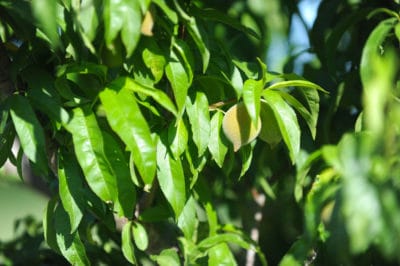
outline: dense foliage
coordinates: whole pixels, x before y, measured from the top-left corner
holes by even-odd
[[[263,60],[276,34],[287,36],[294,17],[301,17],[297,1],[270,1],[90,0],[0,0],[0,166],[8,160],[15,164],[22,179],[22,158],[28,158],[33,171],[45,180],[52,194],[45,212],[42,226],[30,220],[19,221],[28,231],[10,243],[1,243],[0,250],[7,265],[30,260],[38,264],[111,265],[135,264],[144,265],[267,265],[311,265],[379,265],[400,263],[400,139],[399,70],[400,15],[398,1],[321,1],[315,23],[308,31],[312,59],[301,64],[295,55],[287,58],[283,73],[269,69]],[[20,144],[20,151],[14,155],[10,149],[16,138]],[[300,63],[303,71],[302,76],[292,70]]]

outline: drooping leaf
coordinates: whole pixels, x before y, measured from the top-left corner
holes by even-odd
[[[208,107],[208,103],[207,96],[202,91],[197,91],[193,97],[188,96],[186,102],[186,109],[189,119],[190,125],[191,123],[192,138],[198,150],[198,156],[200,157],[206,150],[208,146],[210,134],[210,119]]]
[[[247,80],[246,80],[243,86],[243,101],[246,108],[251,119],[253,124],[257,127],[258,127],[259,118],[260,110],[260,106],[261,94],[263,89],[264,83],[262,80],[257,80],[249,79]]]
[[[0,110],[0,167],[2,167],[11,153],[11,149],[15,138],[15,130],[12,123],[9,119],[9,112],[8,112],[4,110]]]
[[[165,249],[158,255],[151,255],[151,259],[155,261],[158,265],[163,266],[178,266],[182,265],[180,263],[179,257],[176,250],[174,249]]]
[[[172,208],[174,212],[176,218],[178,218],[182,211],[185,205],[186,199],[186,189],[185,178],[180,158],[175,159],[169,154],[168,150],[168,146],[167,137],[164,133],[160,138],[158,142],[157,149],[157,178],[160,185],[161,190]]]
[[[41,171],[46,175],[48,171],[45,138],[44,131],[35,114],[28,99],[20,95],[13,95],[10,99],[10,112],[14,125],[16,131],[25,154],[32,162],[36,164]]]
[[[252,143],[252,144],[244,146],[240,151],[240,155],[242,160],[242,164],[241,171],[239,177],[240,178],[244,176],[249,169],[252,161],[253,155],[254,143]]]
[[[295,162],[298,153],[300,149],[300,130],[295,112],[284,100],[279,94],[280,93],[270,90],[266,90],[263,94],[264,99],[269,106],[270,106],[274,113],[277,121],[284,141],[289,151],[289,154],[293,164]]]
[[[169,148],[176,159],[180,157],[183,153],[187,147],[188,141],[188,131],[186,127],[185,122],[182,117],[175,122],[177,123],[171,123],[171,124],[168,130],[168,142],[170,143]]]
[[[71,234],[71,229],[67,212],[63,208],[60,203],[56,208],[54,215],[55,223],[56,237],[58,246],[62,255],[73,265],[91,265],[86,253],[85,247],[80,238],[78,230]]]
[[[119,79],[108,86],[105,90],[100,93],[100,98],[106,113],[107,119],[111,127],[124,142],[132,153],[134,162],[142,179],[145,184],[151,184],[155,174],[156,168],[156,151],[155,144],[148,125],[140,110],[140,109],[133,94],[128,87],[126,79]]]
[[[224,116],[222,112],[217,112],[212,116],[210,124],[211,129],[210,132],[210,139],[208,144],[208,148],[211,154],[213,159],[217,164],[218,166],[222,168],[224,161],[226,155],[228,150],[227,140],[226,140],[222,130],[222,124],[223,118]]]
[[[43,222],[43,231],[44,239],[46,243],[51,249],[55,251],[60,252],[57,242],[56,233],[54,222],[54,213],[57,202],[57,198],[53,196],[48,202],[44,211]]]
[[[110,170],[115,178],[116,186],[116,195],[114,196],[115,208],[118,214],[118,215],[126,217],[130,220],[133,216],[136,203],[136,189],[130,175],[130,171],[128,163],[126,157],[121,148],[115,139],[111,135],[106,132],[102,132],[104,141],[104,151],[107,158],[110,166]]]
[[[164,72],[165,64],[166,66],[167,61],[162,51],[157,44],[153,38],[146,38],[142,40],[145,42],[145,46],[142,52],[142,58],[144,63],[150,70],[154,78],[154,82],[157,83],[160,81],[163,76]]]
[[[60,39],[58,33],[57,17],[56,12],[57,14],[57,1],[47,0],[32,0],[31,3],[33,12],[36,19],[39,23],[40,29],[44,32],[46,36],[49,40],[52,47],[57,49],[60,44]]]
[[[125,258],[131,263],[135,265],[137,264],[136,259],[135,253],[134,251],[135,249],[132,238],[132,223],[133,222],[129,221],[123,226],[121,236],[121,241],[122,251]]]
[[[282,137],[279,126],[278,122],[273,111],[271,107],[263,101],[261,101],[260,117],[262,126],[259,136],[260,138],[269,144],[273,147],[281,141]]]
[[[209,257],[208,261],[208,265],[212,266],[225,265],[230,265],[235,266],[233,265],[238,265],[229,247],[226,243],[221,243],[215,246],[214,246],[208,250],[208,257]]]
[[[104,10],[105,36],[104,34],[106,45],[111,47],[112,43],[119,33],[121,34],[121,38],[126,50],[128,58],[132,54],[139,40],[141,31],[140,32],[142,21],[142,13],[141,8],[140,1],[118,0],[105,0]]]
[[[189,240],[195,241],[196,234],[195,236],[195,234],[198,222],[197,220],[196,207],[196,202],[194,198],[190,197],[182,211],[178,219],[177,224],[178,226],[182,231],[186,239]]]
[[[318,90],[322,92],[326,93],[328,92],[318,85],[312,82],[305,80],[289,80],[287,81],[281,81],[274,83],[266,88],[265,90],[274,90],[291,87],[301,87]]]
[[[85,206],[85,198],[83,192],[83,178],[79,170],[79,166],[72,154],[71,154],[64,150],[61,150],[58,155],[58,168],[59,188],[59,192],[60,198],[64,208],[68,215],[71,229],[71,233],[76,231],[83,217]]]
[[[94,113],[86,108],[85,110],[78,107],[73,110],[73,116],[67,126],[68,131],[72,134],[73,142],[76,156],[85,176],[85,178],[89,186],[96,195],[104,201],[112,201],[116,192],[116,183],[115,178],[110,170],[108,161],[104,149],[104,141],[101,130],[99,127]]]
[[[144,251],[146,250],[149,244],[148,234],[147,233],[145,228],[141,223],[137,222],[133,222],[132,225],[132,231],[133,239],[135,244],[138,248],[139,250]]]

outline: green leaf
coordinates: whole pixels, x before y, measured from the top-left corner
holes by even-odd
[[[171,85],[174,95],[176,104],[178,109],[178,113],[181,115],[183,112],[188,91],[192,81],[191,69],[185,68],[184,59],[179,58],[175,50],[176,49],[171,49],[170,58],[167,64],[165,69],[166,75]]]
[[[246,80],[243,86],[243,100],[249,115],[252,121],[256,128],[258,127],[259,118],[260,110],[260,103],[261,95],[263,88],[264,85],[262,80],[257,80],[250,79]]]
[[[52,197],[48,202],[44,211],[43,222],[43,233],[45,241],[50,248],[55,251],[59,253],[60,253],[60,251],[57,243],[55,226],[54,223],[54,213],[57,202],[57,197]]]
[[[9,98],[10,100],[10,112],[14,125],[16,131],[25,154],[31,161],[35,163],[42,172],[46,175],[48,171],[46,150],[45,137],[43,129],[38,120],[31,106],[29,101],[24,97],[20,95],[14,95]]]
[[[175,123],[171,123],[169,128],[168,131],[168,136],[169,148],[171,151],[175,159],[179,159],[179,158],[183,153],[186,149],[188,144],[188,131],[186,127],[185,121],[181,118],[175,121]]]
[[[184,235],[187,240],[195,241],[196,235],[195,235],[198,223],[196,211],[196,200],[192,197],[190,197],[185,206],[183,210],[179,216],[177,223],[178,226],[182,231]]]
[[[144,251],[147,249],[149,242],[148,236],[146,230],[144,226],[138,222],[133,222],[132,225],[132,232],[134,241],[139,250]]]
[[[122,244],[121,244],[124,257],[131,263],[135,265],[137,264],[135,255],[134,250],[134,245],[132,239],[132,223],[133,222],[129,221],[122,227],[121,240]]]
[[[70,234],[76,231],[82,219],[85,208],[85,198],[83,192],[83,179],[79,170],[79,166],[75,159],[73,155],[62,149],[61,149],[58,155],[58,170],[59,188],[59,192],[60,198],[64,208],[68,215],[70,223],[71,229]]]
[[[144,44],[144,48],[142,52],[142,58],[144,63],[150,70],[154,78],[154,82],[157,83],[160,81],[164,74],[164,70],[166,63],[166,59],[161,50],[154,39],[155,38],[143,38]]]
[[[193,4],[192,9],[193,13],[202,19],[220,22],[242,32],[258,39],[262,39],[261,38],[255,31],[250,28],[246,26],[241,24],[239,20],[229,16],[225,13],[215,9],[207,8],[201,8],[203,9],[196,8]]]
[[[295,112],[284,100],[279,94],[280,93],[270,90],[266,90],[263,94],[264,99],[269,106],[270,106],[274,113],[277,121],[284,141],[289,151],[289,154],[293,164],[295,162],[298,154],[300,150],[300,129]]]
[[[155,144],[148,125],[142,114],[134,96],[129,88],[129,79],[118,79],[107,87],[105,90],[100,93],[100,98],[106,113],[107,119],[111,127],[124,142],[132,153],[134,162],[142,179],[145,184],[151,184],[154,178],[156,170],[156,151]]]
[[[252,161],[253,155],[253,151],[255,144],[255,142],[253,142],[253,143],[249,145],[245,145],[240,151],[240,154],[242,162],[242,166],[241,171],[239,177],[240,178],[244,176],[250,167]]]
[[[160,185],[161,190],[175,213],[175,217],[178,218],[182,211],[185,205],[186,199],[186,191],[185,178],[180,158],[175,159],[169,154],[168,149],[167,137],[164,133],[160,138],[158,142],[157,149],[157,175],[158,181]]]
[[[165,249],[158,255],[152,255],[150,256],[152,260],[153,260],[160,266],[178,266],[182,265],[180,263],[179,257],[176,250],[174,249]]]
[[[105,0],[104,13],[103,17],[105,25],[105,34],[104,34],[106,45],[111,48],[113,40],[115,40],[119,32],[121,35],[122,41],[126,49],[127,57],[131,56],[140,38],[142,19],[142,17],[140,1],[118,0]]]
[[[151,97],[158,103],[166,109],[176,116],[177,116],[177,111],[174,105],[171,100],[167,95],[167,94],[160,90],[149,86],[144,85],[129,78],[121,78],[121,81],[125,83],[123,86],[135,92],[144,94]],[[116,83],[120,81],[115,81],[115,83]]]
[[[67,212],[63,208],[60,203],[56,208],[54,215],[57,244],[58,244],[61,254],[73,265],[91,265],[86,253],[85,247],[80,238],[78,231],[71,233],[71,227],[69,223],[69,218]]]
[[[74,8],[74,12],[76,12],[76,17],[79,22],[79,24],[82,29],[82,33],[86,36],[89,41],[93,41],[95,39],[99,26],[99,21],[98,12],[100,8],[100,2],[93,0],[84,0],[80,2],[80,5]]]
[[[217,164],[220,168],[222,168],[228,149],[227,141],[222,131],[222,124],[223,118],[224,116],[222,112],[217,112],[212,116],[210,124],[210,137],[208,145],[208,148],[211,154],[213,159]]]
[[[221,243],[209,249],[208,254],[209,259],[208,260],[208,265],[212,266],[227,265],[237,265],[237,263],[229,247],[226,243]]]
[[[278,144],[282,140],[282,136],[280,130],[279,125],[275,116],[274,112],[270,106],[262,100],[261,105],[260,115],[261,123],[262,127],[259,136],[259,138],[271,145],[271,147],[273,147]]]
[[[114,197],[115,206],[114,207],[119,215],[119,216],[123,216],[129,219],[133,217],[136,204],[136,189],[134,184],[131,178],[131,175],[128,163],[126,157],[118,143],[113,136],[105,132],[102,132],[104,141],[104,151],[109,163],[110,169],[116,181],[116,194]]]
[[[312,82],[305,80],[289,80],[287,81],[282,81],[274,83],[266,88],[264,91],[269,90],[278,90],[283,88],[294,87],[302,87],[310,89],[313,89],[321,91],[325,93],[329,93],[328,92],[318,85]]]
[[[165,14],[168,18],[173,24],[177,24],[178,22],[178,17],[175,11],[170,8],[165,2],[165,0],[153,0],[152,2],[158,6]]]
[[[11,152],[11,150],[15,137],[15,130],[12,123],[9,119],[9,112],[5,111],[1,111],[0,114],[0,167],[2,167],[7,160]]]
[[[186,109],[189,119],[190,125],[191,123],[192,138],[198,150],[198,155],[199,157],[204,154],[208,146],[210,135],[210,121],[207,96],[202,91],[197,91],[193,97],[187,97],[186,104]]]
[[[58,66],[57,71],[57,75],[58,77],[65,76],[72,73],[87,75],[90,74],[94,75],[101,83],[105,82],[107,78],[107,67],[103,65],[93,63],[89,62],[81,62],[77,63],[73,62],[68,64]]]
[[[101,130],[97,123],[95,115],[92,111],[79,108],[75,108],[73,111],[73,116],[67,127],[68,131],[72,134],[75,151],[76,156],[85,176],[85,178],[89,186],[96,195],[104,201],[112,201],[116,192],[116,181],[109,167],[109,163],[104,152],[104,142]]]
[[[58,27],[56,17],[57,19],[57,1],[49,0],[32,0],[31,3],[33,12],[36,19],[39,23],[40,27],[39,28],[45,33],[47,38],[49,39],[50,43],[53,48],[57,48],[61,44],[58,33]]]

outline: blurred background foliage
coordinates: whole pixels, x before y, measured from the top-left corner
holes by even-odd
[[[210,189],[221,224],[233,224],[248,233],[256,226],[260,233],[259,244],[270,265],[398,265],[400,261],[400,140],[399,59],[399,3],[394,0],[314,0],[192,0],[198,7],[218,9],[255,31],[261,38],[254,38],[216,21],[208,21],[206,30],[210,35],[209,39],[222,45],[232,55],[240,60],[253,61],[257,57],[267,63],[268,71],[289,73],[294,72],[319,85],[330,93],[320,95],[320,110],[315,141],[309,132],[305,123],[300,121],[301,133],[301,152],[294,166],[290,161],[283,142],[273,147],[259,141],[255,147],[249,171],[240,179],[236,178],[239,162],[233,162],[231,166],[220,169],[217,165],[208,165],[202,173],[198,185]],[[16,234],[12,243],[1,238],[0,252],[10,261],[16,260],[17,242],[25,244],[25,250],[34,250],[43,239],[39,237],[41,226],[29,219],[19,221],[19,227],[26,226],[26,234]],[[239,266],[246,263],[246,251],[234,248]],[[266,202],[261,207],[255,203],[255,194],[266,194]],[[260,207],[263,217],[259,224],[254,224],[253,215]],[[1,202],[11,207],[16,202],[17,193]],[[2,207],[1,222],[12,216]],[[17,253],[26,260],[33,254]],[[54,255],[52,262],[62,259]],[[249,69],[257,68],[249,63]]]

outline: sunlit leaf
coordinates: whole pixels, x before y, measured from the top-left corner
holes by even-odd
[[[251,119],[253,124],[257,127],[258,126],[260,110],[260,103],[261,95],[263,88],[264,85],[262,80],[257,80],[250,79],[246,80],[243,86],[243,100],[249,115]]]
[[[138,249],[143,251],[147,249],[149,242],[148,235],[144,226],[138,222],[134,222],[132,225],[132,230],[133,238],[134,242],[138,248]]]
[[[121,242],[122,252],[124,256],[130,263],[135,264],[137,263],[135,254],[134,249],[135,249],[132,238],[132,223],[133,222],[129,221],[123,226],[121,236]]]
[[[219,167],[222,167],[224,162],[225,157],[228,150],[228,145],[227,145],[225,137],[222,131],[222,124],[223,118],[224,116],[222,112],[217,112],[212,116],[210,124],[211,129],[210,134],[210,139],[208,144],[208,148],[212,156],[213,160],[217,163]]]
[[[190,197],[178,218],[177,224],[178,226],[182,231],[186,239],[195,241],[196,234],[195,236],[197,226],[198,224],[196,210],[196,202],[194,198]]]

